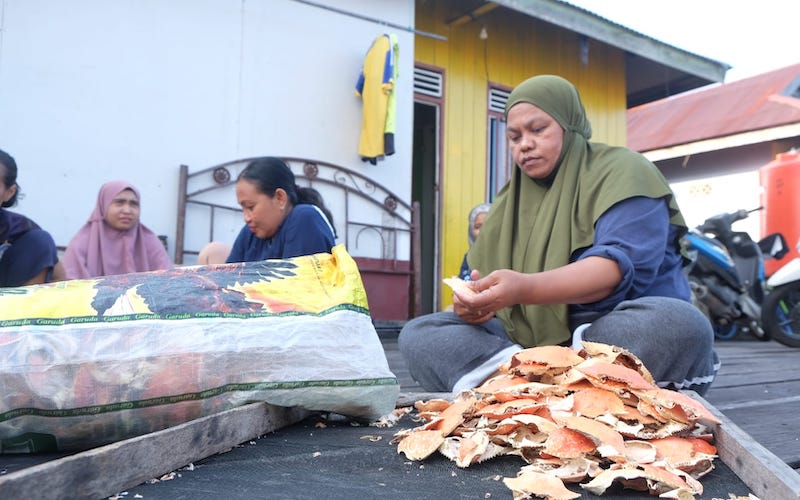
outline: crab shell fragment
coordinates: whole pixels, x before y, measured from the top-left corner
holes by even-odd
[[[563,482],[557,477],[544,473],[529,470],[524,472],[513,478],[504,478],[503,481],[512,491],[515,499],[520,498],[528,498],[533,495],[553,500],[568,500],[580,498],[581,494],[573,492],[565,487]]]
[[[508,362],[500,366],[500,371],[523,377],[540,376],[547,373],[557,375],[566,371],[570,368],[586,360],[569,347],[559,346],[541,346],[533,348],[524,349],[514,354]]]
[[[439,399],[414,404],[424,423],[418,427],[397,432],[393,441],[409,460],[422,460],[438,451],[462,468],[501,455],[515,455],[526,462],[516,477],[503,479],[516,499],[539,497],[553,499],[573,499],[582,495],[568,489],[564,483],[576,483],[593,494],[603,494],[613,483],[669,498],[687,499],[703,493],[698,479],[712,470],[716,452],[709,430],[721,421],[701,403],[685,394],[657,387],[641,361],[628,351],[614,346],[585,342],[580,352],[559,346],[536,347],[520,351],[499,368],[502,373],[472,391],[461,391],[452,402]]]
[[[653,495],[660,495],[677,490],[689,494],[702,494],[703,489],[699,482],[693,481],[691,484],[678,475],[664,468],[646,464],[631,464],[625,466],[607,469],[599,474],[589,482],[581,485],[585,489],[596,495],[601,495],[615,482],[619,482],[625,488],[642,491],[646,491]]]
[[[640,373],[644,379],[650,383],[655,383],[651,374],[643,364],[640,359],[627,350],[617,346],[587,341],[582,342],[585,354],[592,358],[598,358],[630,368]]]
[[[409,460],[422,460],[437,450],[445,440],[443,439],[464,422],[464,413],[476,403],[474,396],[453,403],[442,411],[440,417],[431,421],[423,426],[424,430],[406,434],[398,444],[398,453],[404,453]]]

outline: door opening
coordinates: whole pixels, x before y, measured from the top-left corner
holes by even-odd
[[[437,239],[438,229],[438,180],[439,134],[438,120],[439,108],[437,104],[418,100],[414,105],[414,128],[412,183],[412,201],[419,202],[421,262],[417,264],[420,268],[421,281],[419,289],[421,294],[421,314],[427,314],[438,310],[438,244]]]

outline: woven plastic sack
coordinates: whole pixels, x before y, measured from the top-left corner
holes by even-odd
[[[392,411],[400,390],[370,318],[366,296],[356,264],[341,245],[328,254],[237,264],[198,266],[0,290],[0,449],[3,453],[84,449],[151,432],[255,401],[373,419]]]

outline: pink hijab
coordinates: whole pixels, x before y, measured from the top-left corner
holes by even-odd
[[[99,191],[96,205],[88,221],[71,240],[64,254],[63,263],[66,270],[67,279],[79,279],[171,268],[172,264],[162,243],[154,233],[141,223],[130,229],[121,231],[113,228],[105,221],[106,212],[114,198],[124,190],[131,189],[141,201],[140,192],[131,184],[125,181],[112,181],[104,184]]]

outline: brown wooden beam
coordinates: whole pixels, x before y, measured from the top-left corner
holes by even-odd
[[[297,422],[311,414],[305,410],[275,406],[264,403],[253,403],[173,427],[71,455],[20,470],[0,477],[0,497],[8,499],[56,498],[87,499],[105,498],[214,454],[229,450],[239,444]]]
[[[482,16],[500,6],[494,3],[488,2],[458,17],[446,22],[447,26],[456,27],[465,24]]]

